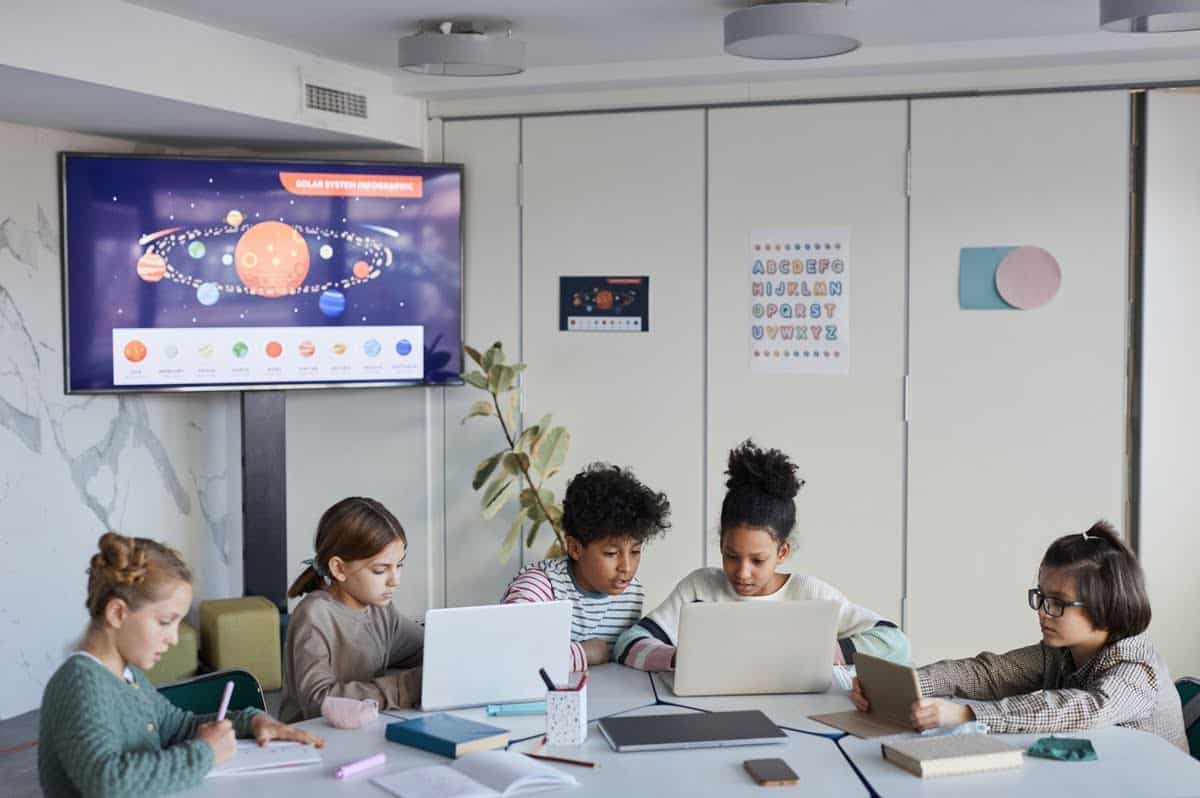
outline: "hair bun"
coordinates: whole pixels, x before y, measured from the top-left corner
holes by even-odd
[[[144,578],[147,572],[147,555],[136,539],[113,532],[107,532],[98,540],[99,552],[91,558],[91,568],[94,573],[102,573],[111,584],[121,586],[133,586],[139,584]]]
[[[797,468],[782,451],[775,449],[762,450],[751,440],[747,440],[730,452],[728,463],[726,487],[731,491],[741,488],[752,488],[779,499],[793,500],[803,483],[796,475]]]

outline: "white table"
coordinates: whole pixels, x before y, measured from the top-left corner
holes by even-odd
[[[810,715],[854,710],[848,691],[832,689],[824,693],[810,694],[758,695],[734,696],[676,696],[664,682],[659,674],[653,674],[654,686],[660,701],[708,711],[729,711],[745,709],[760,709],[777,725],[785,729],[826,734],[837,737],[842,735],[842,731],[809,719]]]
[[[1091,739],[1099,759],[1089,762],[1062,762],[1026,756],[1022,769],[928,779],[922,779],[881,758],[880,742],[889,738],[861,739],[848,736],[838,742],[882,798],[973,796],[990,797],[1071,795],[1095,798],[1125,798],[1129,796],[1154,796],[1158,798],[1181,798],[1200,795],[1200,762],[1156,735],[1120,727],[1108,727],[1084,732],[1063,733],[1055,736]],[[998,735],[997,737],[1025,750],[1036,740],[1049,735]]]

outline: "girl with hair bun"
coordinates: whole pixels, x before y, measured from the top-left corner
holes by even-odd
[[[645,671],[673,671],[680,611],[684,604],[702,602],[824,600],[839,604],[837,641],[830,654],[833,665],[850,665],[859,651],[906,664],[911,654],[908,640],[896,625],[870,610],[850,602],[839,590],[815,577],[776,570],[791,554],[790,538],[796,522],[794,498],[804,483],[796,475],[796,466],[778,449],[761,449],[748,440],[729,454],[727,490],[721,509],[720,534],[722,568],[699,568],[684,578],[661,605],[619,637],[614,648],[616,661]]]
[[[154,689],[145,674],[178,639],[178,625],[191,606],[191,572],[176,551],[156,541],[108,532],[99,539],[99,551],[90,559],[86,604],[91,620],[80,649],[69,657],[48,681],[41,706],[38,757],[39,780],[46,796],[155,796],[198,786],[213,766],[235,756],[235,736],[252,737],[264,745],[271,740],[293,740],[323,747],[322,739],[281,723],[255,708],[229,714],[227,720],[217,722],[214,715],[199,716],[176,707]]]

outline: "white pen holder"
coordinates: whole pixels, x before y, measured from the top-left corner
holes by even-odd
[[[587,738],[587,685],[577,689],[548,691],[546,698],[546,737],[549,745],[581,745]]]

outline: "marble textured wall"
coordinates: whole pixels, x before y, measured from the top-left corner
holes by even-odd
[[[131,143],[0,123],[0,719],[38,707],[44,684],[85,627],[85,570],[98,536],[108,529],[164,540],[181,550],[196,574],[195,599],[241,594],[241,506],[239,424],[237,394],[127,394],[108,396],[68,396],[64,394],[57,152],[64,150],[127,152],[138,149]]]

